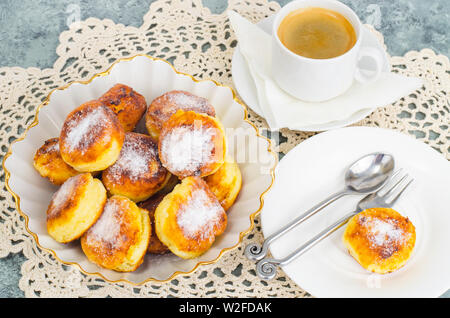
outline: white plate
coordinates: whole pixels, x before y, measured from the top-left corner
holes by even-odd
[[[260,107],[259,107],[256,88],[244,58],[237,46],[234,52],[232,62],[232,76],[235,87],[240,96],[247,105],[260,116],[264,117]],[[376,108],[371,109],[365,109],[356,113],[344,120],[335,121],[328,123],[308,126],[303,128],[302,131],[323,131],[343,127],[359,121],[372,113]],[[383,53],[384,49],[377,38],[370,30],[363,26],[363,31],[362,46],[378,47]],[[258,25],[261,29],[270,34],[274,18],[274,15],[273,15],[259,22]],[[390,72],[390,64],[386,53],[384,53],[384,60],[382,69],[386,72]],[[364,69],[364,64],[360,66]]]
[[[261,217],[264,236],[266,237],[303,212],[342,187],[346,168],[353,162],[363,155],[378,151],[386,152],[395,156],[396,169],[401,168],[412,176],[415,180],[402,196],[394,207],[397,211],[411,220],[416,228],[417,237],[413,255],[404,267],[390,274],[378,275],[366,271],[349,255],[341,241],[344,227],[306,253],[283,268],[284,272],[301,287],[313,295],[319,297],[436,297],[446,292],[450,285],[450,164],[437,151],[409,136],[390,130],[366,127],[349,127],[318,134],[301,143],[287,154],[280,162],[276,170],[276,181],[266,198]],[[362,195],[342,198],[290,232],[273,243],[270,248],[273,257],[279,258],[285,257],[314,235],[354,208]]]
[[[232,90],[209,81],[194,81],[192,77],[178,72],[167,62],[145,56],[137,56],[114,64],[110,71],[101,74],[88,83],[75,83],[66,88],[56,90],[51,94],[48,105],[39,110],[37,125],[32,124],[24,139],[13,144],[5,162],[5,170],[7,174],[7,185],[19,203],[18,209],[28,218],[28,231],[36,234],[39,246],[53,253],[57,259],[66,264],[78,264],[85,273],[100,273],[106,280],[113,281],[122,280],[137,284],[149,280],[166,280],[180,274],[191,273],[199,264],[214,263],[225,251],[237,246],[240,241],[241,233],[246,232],[253,226],[253,218],[261,206],[261,196],[271,186],[273,178],[271,173],[276,161],[275,156],[269,152],[267,139],[258,135],[255,127],[245,120],[245,107],[236,100]],[[179,89],[188,91],[208,99],[215,108],[217,116],[226,128],[229,154],[237,158],[247,158],[246,153],[258,154],[258,160],[238,160],[243,178],[242,189],[235,203],[228,213],[228,225],[225,233],[218,238],[211,249],[196,259],[184,260],[172,255],[157,256],[147,255],[143,263],[136,272],[128,273],[119,273],[101,268],[89,262],[82,251],[78,241],[66,245],[58,243],[49,236],[46,229],[46,211],[52,195],[57,189],[35,171],[32,164],[34,154],[46,139],[58,136],[62,125],[69,112],[84,102],[98,98],[116,83],[122,83],[130,86],[143,95],[148,103],[158,96],[170,90]],[[246,134],[248,142],[244,147],[237,147],[235,133]]]

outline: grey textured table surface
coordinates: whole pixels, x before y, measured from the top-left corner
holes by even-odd
[[[140,26],[144,15],[147,11],[152,0],[20,0],[0,0],[0,67],[7,66],[50,68],[56,60],[57,56],[55,52],[58,42],[58,37],[60,33],[68,28],[66,24],[67,16],[66,10],[70,4],[77,4],[81,9],[82,20],[92,16],[102,19],[106,18],[125,25]],[[384,35],[389,55],[402,55],[411,50],[419,50],[423,48],[430,48],[438,53],[450,56],[450,38],[447,33],[450,28],[450,1],[446,0],[340,0],[355,10],[363,22],[372,24]],[[20,253],[0,259],[0,297],[23,297],[23,292],[19,289],[20,267],[25,258]],[[222,13],[228,4],[225,0],[203,0],[204,5],[210,8],[213,13]],[[283,5],[291,0],[276,0]],[[450,298],[450,290],[442,296]]]

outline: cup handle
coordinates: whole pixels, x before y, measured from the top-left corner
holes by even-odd
[[[358,62],[359,61],[364,58],[368,58],[372,59],[375,64],[375,69],[373,74],[369,74],[360,68],[358,66],[355,73],[355,78],[358,82],[363,83],[369,83],[375,81],[380,77],[382,70],[383,61],[384,59],[382,53],[378,49],[371,47],[363,47],[360,51],[358,58]]]

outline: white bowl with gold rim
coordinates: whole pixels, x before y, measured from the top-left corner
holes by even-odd
[[[246,233],[250,232],[254,225],[254,218],[262,208],[264,195],[270,188],[273,182],[276,157],[270,149],[270,142],[258,133],[257,128],[248,121],[246,108],[236,97],[233,90],[210,80],[197,81],[192,76],[178,72],[166,61],[143,55],[139,55],[134,57],[120,60],[115,63],[105,72],[93,76],[89,81],[75,82],[52,91],[45,101],[38,108],[35,120],[27,129],[24,135],[12,144],[4,160],[3,165],[6,175],[6,186],[16,200],[17,209],[27,220],[27,231],[34,236],[39,247],[50,252],[62,263],[76,265],[86,274],[97,274],[109,281],[125,281],[134,284],[139,284],[149,281],[166,281],[180,274],[191,274],[199,265],[215,263],[225,252],[237,247]],[[46,210],[52,195],[58,188],[39,175],[32,165],[33,157],[36,151],[47,139],[58,136],[63,123],[68,113],[84,102],[98,98],[117,82],[130,86],[146,98],[147,103],[166,92],[174,89],[185,90],[208,99],[216,110],[216,114],[226,129],[229,146],[229,152],[239,164],[243,178],[242,189],[235,203],[228,212],[228,225],[225,233],[217,239],[211,249],[196,259],[184,260],[170,254],[159,256],[148,254],[143,263],[134,273],[120,273],[104,269],[88,261],[81,249],[79,241],[66,244],[57,243],[48,235],[46,227]]]

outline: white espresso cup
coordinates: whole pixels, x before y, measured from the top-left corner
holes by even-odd
[[[297,98],[306,101],[315,102],[326,101],[342,94],[350,88],[354,79],[363,83],[374,81],[378,78],[381,72],[383,63],[383,52],[373,47],[361,47],[363,29],[360,20],[353,10],[338,1],[332,0],[296,0],[283,7],[277,14],[274,21],[272,33],[272,75],[277,84],[288,93]],[[323,8],[337,12],[344,16],[352,25],[356,34],[356,42],[350,50],[337,57],[325,59],[316,59],[300,56],[291,51],[282,44],[278,36],[278,28],[285,17],[290,13],[296,10],[308,7],[316,7]],[[358,61],[369,59],[374,68],[369,71],[363,70],[358,67]]]

